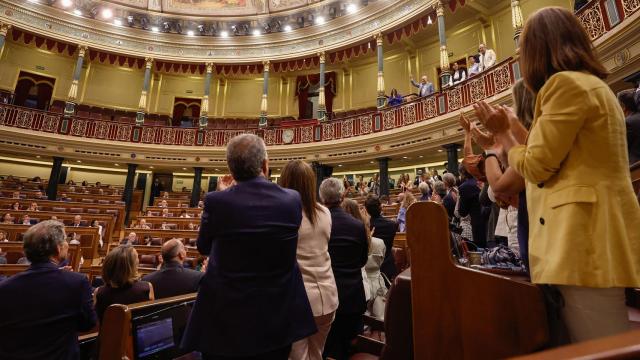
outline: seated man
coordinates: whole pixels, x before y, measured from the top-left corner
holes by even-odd
[[[197,292],[200,281],[204,273],[189,269],[183,268],[183,263],[186,258],[187,254],[184,244],[180,241],[176,239],[171,239],[162,245],[162,253],[163,264],[160,270],[144,276],[141,280],[150,282],[153,286],[155,298],[157,299]]]
[[[80,215],[75,215],[73,221],[71,225],[73,227],[78,227],[83,226],[82,221],[82,216]]]
[[[142,229],[150,229],[151,227],[146,223],[146,219],[142,218],[144,219],[140,219],[139,223],[135,226],[135,228]]]
[[[6,309],[0,317],[0,359],[79,359],[78,332],[91,330],[96,324],[96,319],[90,285],[85,275],[59,269],[58,264],[65,258],[68,247],[65,241],[64,225],[56,221],[42,221],[24,233],[24,252],[32,265],[27,270],[0,282],[0,308]]]
[[[137,238],[137,234],[134,232],[130,232],[127,237],[121,240],[120,245],[137,245],[138,243]]]
[[[29,215],[27,214],[25,214],[22,219],[20,223],[20,224],[25,225],[31,225],[31,220]]]

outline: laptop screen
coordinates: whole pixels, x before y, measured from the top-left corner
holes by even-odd
[[[136,338],[136,348],[139,358],[144,358],[150,355],[155,354],[163,350],[171,348],[175,345],[174,340],[172,316],[170,317],[163,318],[146,323],[137,325],[135,330]]]

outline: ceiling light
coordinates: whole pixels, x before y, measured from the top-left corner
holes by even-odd
[[[156,34],[159,30],[160,29],[156,26],[152,26],[151,29],[152,32],[156,32]]]
[[[188,169],[184,167],[181,169],[186,170]]]
[[[149,166],[150,170],[151,169],[155,168],[153,166]]]
[[[229,36],[228,32],[226,31],[221,31],[220,34],[220,36],[225,38]]]
[[[61,0],[60,3],[61,6],[66,8],[71,6],[73,3],[73,1],[71,0]]]
[[[74,9],[73,11],[73,15],[74,14],[77,16],[82,16],[82,11],[78,9]]]
[[[423,155],[420,155],[419,158],[423,158]]]
[[[458,148],[457,151],[460,152],[461,150],[462,149]]]
[[[315,18],[315,24],[320,25],[324,24],[325,22],[325,21],[324,17],[320,16],[319,16]]]
[[[289,25],[285,25],[284,30],[285,32],[289,32],[292,31],[292,27]]]
[[[338,164],[338,167],[342,167],[343,165],[342,164]]]
[[[78,160],[75,162],[80,163],[81,163],[81,160]]]
[[[403,159],[408,159],[408,157],[407,156],[403,156]]]
[[[121,166],[117,163],[113,164],[116,166]]]
[[[194,31],[190,30],[187,31],[187,36],[194,36]]]
[[[354,13],[357,9],[356,5],[353,3],[349,3],[346,8],[347,12],[351,14],[352,13]]]
[[[102,18],[107,19],[109,19],[113,17],[113,11],[109,8],[104,8],[103,10],[102,8],[101,14]]]
[[[37,155],[36,158],[41,158],[41,156],[39,155]]]
[[[255,36],[259,36],[261,35],[261,31],[258,29],[254,29],[252,33]]]
[[[120,19],[114,19],[114,25],[119,26],[123,25],[122,24],[122,20]]]
[[[443,149],[438,149],[438,152],[443,152]]]

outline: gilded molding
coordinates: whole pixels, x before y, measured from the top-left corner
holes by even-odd
[[[0,23],[0,36],[5,37],[7,36],[8,32],[12,26],[10,24],[4,23]]]
[[[375,41],[376,39],[376,44],[378,47],[383,45],[384,38],[382,33],[380,32],[375,35],[374,36]]]
[[[205,63],[206,67],[206,72],[207,74],[211,74],[213,71],[213,62],[207,62]]]
[[[325,52],[323,51],[324,52],[320,52],[316,55],[319,57],[319,63],[324,64],[325,62]]]
[[[262,62],[264,67],[263,71],[265,72],[269,72],[270,70],[270,62],[269,60],[265,60]]]
[[[154,59],[150,57],[146,57],[145,60],[145,69],[151,69],[153,64]]]

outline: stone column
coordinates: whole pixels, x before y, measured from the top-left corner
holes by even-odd
[[[385,195],[389,195],[389,175],[388,168],[389,158],[380,158],[376,160],[378,160],[379,166],[379,176],[380,196]]]
[[[50,174],[48,182],[47,191],[47,199],[53,201],[57,200],[57,190],[59,179],[61,172],[62,168],[62,164],[65,158],[59,157],[53,157],[53,163]]]
[[[322,53],[318,53],[319,59],[319,67],[320,67],[319,71],[318,108],[318,112],[317,116],[320,121],[326,120],[326,113],[325,90],[325,52],[320,52]]]
[[[146,114],[147,98],[150,84],[153,59],[148,57],[145,60],[145,71],[144,75],[143,86],[138,106],[138,110],[136,116],[136,125],[141,126],[144,124],[145,112]]]
[[[192,188],[191,198],[190,203],[190,207],[196,207],[200,199],[201,185],[201,184],[203,169],[202,167],[195,167],[194,170],[194,178]]]
[[[204,87],[204,94],[202,100],[200,116],[199,122],[199,126],[201,129],[207,127],[208,123],[209,99],[211,79],[212,81],[213,63],[208,61],[206,64],[206,71]]]
[[[384,77],[383,68],[383,37],[382,33],[378,33],[378,34],[374,36],[377,46],[377,65],[378,69],[377,82],[377,108],[383,108],[386,102]]]
[[[80,45],[78,48],[78,56],[77,60],[73,74],[72,83],[69,90],[68,98],[65,105],[64,116],[66,117],[74,115],[79,82],[85,55],[87,48],[88,47],[84,45]]]
[[[512,18],[512,23],[514,30],[514,37],[516,52],[518,52],[519,48],[519,41],[520,37],[523,27],[523,16],[519,0],[511,0]]]
[[[450,69],[448,52],[446,42],[445,30],[444,7],[443,0],[439,0],[436,5],[436,10],[438,23],[438,27],[440,47],[440,51],[441,83],[443,88],[448,86],[449,84],[451,74],[450,73]]]
[[[125,224],[128,224],[129,220],[131,206],[131,202],[133,193],[134,181],[136,172],[137,164],[127,164],[127,174],[124,191],[121,199],[125,202]]]
[[[268,103],[267,99],[268,93],[269,71],[270,62],[267,60],[262,62],[264,66],[263,75],[263,92],[261,100],[260,112],[260,116],[259,127],[263,127],[267,125],[267,119]]]
[[[11,28],[11,25],[3,23],[0,23],[0,56],[2,55],[4,46],[8,32]]]
[[[458,169],[459,165],[458,158],[458,150],[462,147],[458,144],[452,143],[454,144],[448,144],[443,146],[447,151],[447,171],[455,175],[459,175]]]

